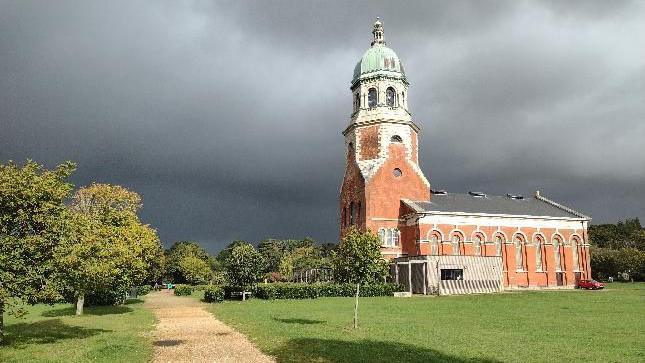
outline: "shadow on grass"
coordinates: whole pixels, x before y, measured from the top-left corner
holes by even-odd
[[[371,340],[348,341],[305,338],[289,340],[285,345],[270,353],[281,362],[318,362],[322,361],[329,362],[445,362],[462,363],[469,362],[490,363],[499,362],[493,359],[460,357],[446,354],[436,350],[400,343],[386,342]]]
[[[114,314],[123,314],[128,313],[133,311],[133,309],[129,307],[120,305],[122,306],[101,306],[85,307],[83,311],[83,315],[89,315],[98,316]],[[64,308],[55,309],[44,311],[41,315],[44,317],[50,317],[71,316],[75,315],[76,309],[72,306]]]
[[[111,332],[111,330],[98,329],[67,325],[59,319],[51,319],[30,323],[19,323],[6,326],[6,339],[4,344],[11,345],[22,346],[32,344],[43,344],[54,343],[60,340],[71,339],[80,339],[85,338],[106,332]]]
[[[298,318],[274,318],[274,320],[280,322],[290,324],[299,324],[303,325],[320,324],[324,323],[327,321],[319,320],[306,319]]]
[[[134,299],[129,299],[123,304],[127,305],[136,304],[144,303],[144,301],[145,300],[136,298]]]

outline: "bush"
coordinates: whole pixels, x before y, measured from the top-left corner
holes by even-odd
[[[206,287],[204,291],[204,301],[207,302],[211,303],[216,302],[220,302],[224,301],[225,293],[224,289],[220,286],[215,285],[211,285],[211,286]]]
[[[269,284],[259,284],[256,289],[255,296],[262,299],[305,299],[321,297],[348,297],[355,296],[356,285],[348,283],[337,284],[327,283],[316,283],[312,284],[300,283],[273,283]],[[369,284],[361,285],[360,292],[360,296],[368,297],[377,296],[391,296],[394,292],[403,291],[402,286],[396,284],[384,283],[373,283]]]
[[[176,285],[174,290],[174,294],[177,296],[189,296],[191,295],[193,291],[193,287],[189,285]]]
[[[143,285],[137,287],[137,295],[142,296],[144,296],[151,292],[152,288],[150,285]]]
[[[207,284],[202,284],[198,285],[192,285],[193,291],[204,291],[211,285]]]

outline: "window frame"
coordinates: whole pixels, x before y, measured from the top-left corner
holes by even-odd
[[[374,108],[378,106],[378,92],[376,88],[372,87],[368,89],[368,97],[367,95],[368,101],[368,108]],[[373,94],[373,99],[372,97]]]

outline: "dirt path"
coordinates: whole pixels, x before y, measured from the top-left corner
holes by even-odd
[[[262,353],[248,341],[246,337],[216,319],[204,309],[203,303],[191,298],[173,296],[172,291],[165,290],[152,293],[145,298],[145,306],[153,311],[158,321],[154,335],[155,343],[153,363],[163,362],[276,362]]]

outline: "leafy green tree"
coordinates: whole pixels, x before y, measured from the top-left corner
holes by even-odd
[[[186,283],[190,284],[190,280],[195,277],[194,273],[198,270],[202,270],[201,277],[197,279],[200,280],[203,275],[203,264],[199,264],[198,268],[196,262],[190,263],[184,263],[182,268],[182,262],[185,258],[190,257],[198,259],[206,264],[211,270],[211,258],[206,250],[201,247],[198,243],[191,241],[177,241],[166,252],[166,264],[167,268],[166,273],[176,283]],[[185,270],[184,268],[189,266],[191,266],[189,270]],[[191,278],[187,277],[187,273],[191,275]]]
[[[299,247],[288,253],[281,260],[279,267],[280,274],[284,276],[292,276],[294,272],[298,272],[322,267],[327,265],[327,259],[322,258],[319,248],[315,246],[302,246],[304,247]]]
[[[204,261],[204,260],[194,256],[186,256],[179,261],[178,266],[179,271],[185,282],[193,285],[204,284],[210,281],[212,277],[212,272],[208,262]]]
[[[362,232],[353,227],[343,239],[336,250],[332,252],[332,260],[334,275],[336,281],[356,284],[355,306],[354,313],[354,329],[358,324],[358,301],[360,290],[360,285],[371,282],[380,282],[384,281],[387,271],[388,264],[382,257],[380,250],[381,243],[379,237],[370,231]]]
[[[264,260],[261,254],[251,245],[244,242],[238,241],[232,249],[228,253],[225,265],[226,269],[227,277],[231,285],[244,289],[253,287],[261,277],[264,270]]]
[[[229,258],[232,251],[236,246],[242,245],[246,245],[249,244],[245,241],[239,240],[235,240],[217,254],[216,259],[218,261],[219,261],[221,266],[225,268],[225,266]]]
[[[50,302],[58,297],[54,283],[55,267],[52,263],[53,250],[59,243],[64,230],[67,210],[64,201],[74,187],[67,180],[76,168],[72,162],[63,163],[52,170],[46,169],[41,165],[29,160],[21,167],[10,161],[6,164],[0,164],[0,344],[3,339],[3,317],[5,311],[18,316],[25,311],[20,308],[20,303]]]
[[[56,264],[63,273],[60,278],[65,281],[66,288],[71,289],[76,300],[77,316],[82,314],[86,295],[108,293],[116,290],[122,292],[122,297],[131,286],[156,278],[160,272],[163,259],[163,250],[155,230],[139,222],[137,212],[141,205],[141,200],[138,194],[120,186],[103,184],[93,184],[77,191],[74,195],[71,210],[69,236],[56,249],[55,258]]]
[[[281,261],[285,252],[286,247],[284,242],[280,240],[272,239],[268,239],[260,242],[258,246],[258,251],[263,257],[266,263],[266,272],[272,272],[279,271]]]

